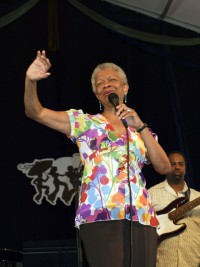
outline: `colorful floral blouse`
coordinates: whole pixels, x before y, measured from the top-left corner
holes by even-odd
[[[84,114],[82,110],[76,110],[72,109],[67,111],[70,118],[71,126],[71,133],[70,137],[72,141],[76,143],[79,149],[81,160],[84,166],[80,195],[79,204],[76,215],[75,222],[77,228],[80,224],[101,221],[126,219],[130,220],[130,192],[128,183],[127,164],[127,134],[122,135],[118,134],[109,122],[100,114],[94,115]],[[141,170],[144,164],[149,164],[146,154],[146,149],[143,141],[140,135],[132,128],[128,127],[129,139],[129,174],[131,186],[132,198],[132,220],[137,221],[142,224],[149,225],[156,227],[158,223],[154,210],[151,205],[147,189],[145,188],[146,182]]]

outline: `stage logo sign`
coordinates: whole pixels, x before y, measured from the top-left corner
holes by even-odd
[[[39,205],[42,204],[43,200],[47,201],[52,205],[56,205],[58,198],[67,206],[71,205],[71,203],[80,185],[82,175],[83,167],[80,161],[79,153],[75,153],[72,157],[62,157],[55,160],[51,158],[40,159],[36,159],[31,163],[21,163],[17,165],[18,170],[25,174],[27,178],[31,179],[31,185],[34,186],[36,192],[33,198],[34,202]]]

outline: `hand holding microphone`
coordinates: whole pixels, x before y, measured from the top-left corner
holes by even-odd
[[[118,114],[118,110],[117,107],[119,104],[119,98],[117,94],[115,93],[110,93],[108,97],[109,102],[114,106],[117,112],[117,114],[122,121],[122,122],[127,129],[128,125],[136,129],[136,130],[142,128],[144,124],[141,120],[136,112],[132,109],[128,108],[123,104],[126,109],[121,110],[120,114]]]

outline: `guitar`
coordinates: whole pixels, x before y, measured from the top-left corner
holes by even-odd
[[[178,224],[177,221],[186,213],[194,208],[200,204],[200,197],[197,198],[191,201],[188,201],[188,199],[184,197],[182,197],[175,200],[162,210],[156,212],[159,223],[158,228],[157,226],[157,231],[159,238],[164,238],[167,236],[171,235],[176,234],[183,231],[186,227],[185,223]]]

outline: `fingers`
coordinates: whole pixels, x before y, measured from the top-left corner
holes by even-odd
[[[45,50],[42,50],[42,53],[41,51],[37,51],[37,60],[38,60],[42,63],[46,70],[48,70],[51,66],[51,64],[49,60],[46,56],[46,54]]]
[[[45,50],[42,50],[42,52],[38,50],[37,53],[37,57],[41,57],[46,58],[46,54]]]
[[[117,115],[119,119],[125,119],[127,121],[128,125],[134,128],[141,128],[139,127],[143,124],[140,118],[134,109],[128,107],[124,104],[119,104],[121,105],[117,106],[117,110],[116,115]]]
[[[116,113],[117,116],[119,116],[119,119],[125,118],[131,115],[133,116],[134,110],[129,108],[124,104],[121,105],[117,107],[118,109]]]

